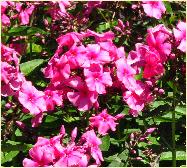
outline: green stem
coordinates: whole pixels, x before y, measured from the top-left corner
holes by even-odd
[[[30,42],[30,60],[32,56],[32,42]]]
[[[176,167],[176,149],[175,134],[176,129],[175,120],[175,105],[176,107],[175,103],[176,105],[175,98],[175,89],[173,92],[173,103],[172,118],[172,166],[175,167]]]

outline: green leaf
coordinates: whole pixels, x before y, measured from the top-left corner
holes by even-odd
[[[12,159],[16,157],[19,153],[19,151],[11,151],[7,153],[3,153],[3,155],[1,152],[1,164],[6,163],[4,162],[12,161]]]
[[[186,115],[186,107],[181,105],[182,106],[176,106],[175,110],[177,114],[182,115]]]
[[[108,135],[104,136],[102,139],[101,137],[102,143],[100,146],[100,149],[103,151],[108,151],[108,150],[110,146],[110,137],[111,136]]]
[[[171,7],[170,2],[163,1],[164,4],[166,8],[166,10],[169,14],[173,14],[172,8]]]
[[[34,43],[32,43],[32,52],[40,53],[42,51],[42,47],[41,46]],[[30,44],[28,44],[27,47],[27,53],[30,53]]]
[[[28,76],[33,70],[39,66],[44,63],[45,60],[43,59],[35,59],[27,62],[25,62],[21,64],[20,65],[21,72],[25,74],[24,75]]]
[[[118,158],[118,154],[113,155],[108,157],[106,157],[103,159],[107,162],[112,162],[112,161],[117,159],[121,160]]]
[[[50,34],[50,33],[41,29],[37,27],[30,27],[27,31],[27,35],[33,35],[37,33],[44,34]]]
[[[128,157],[129,152],[126,148],[122,153],[119,154],[119,158],[123,160],[124,161],[126,161]]]
[[[37,33],[43,34],[46,35],[44,34],[49,34],[49,32],[43,30],[37,27],[24,26],[20,26],[18,27],[14,27],[9,30],[8,33],[4,33],[5,35],[10,36],[28,36],[33,35]]]
[[[115,160],[111,162],[108,166],[109,167],[123,167],[125,165],[120,161],[122,160]]]
[[[172,160],[172,152],[170,151],[166,152],[163,152],[161,155],[160,160]],[[186,152],[184,151],[177,151],[176,154],[176,160],[186,160]]]
[[[57,120],[58,120],[58,118],[53,116],[47,115],[45,121],[47,123],[53,122]]]
[[[30,27],[26,26],[21,26],[17,27],[13,27],[8,31],[9,32],[5,35],[14,36],[26,35],[27,29]]]

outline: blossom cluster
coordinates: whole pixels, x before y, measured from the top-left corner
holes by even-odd
[[[70,142],[67,144],[63,143],[62,145],[61,140],[62,142],[64,138],[66,133],[65,134],[65,129],[63,125],[62,126],[59,135],[53,137],[49,139],[41,137],[38,137],[36,144],[29,150],[29,154],[31,158],[32,159],[26,158],[23,161],[23,166],[26,167],[43,167],[47,166],[60,167],[85,167],[89,165],[87,164],[100,165],[101,161],[103,161],[103,157],[101,151],[99,147],[102,143],[100,138],[97,137],[94,131],[95,130],[90,130],[86,131],[76,143],[75,140],[77,136],[77,128],[74,128],[74,129],[71,134]],[[91,162],[91,158],[92,158],[96,161],[95,162]]]
[[[124,114],[117,114],[114,116],[106,109],[101,109],[101,101],[100,97],[111,94],[113,90],[118,90],[124,102],[129,108],[129,114],[136,118],[150,102],[151,104],[157,95],[165,93],[162,88],[158,88],[157,83],[165,72],[165,65],[169,59],[173,58],[172,47],[176,47],[181,52],[186,52],[186,23],[180,20],[172,32],[162,24],[149,28],[148,27],[145,43],[139,43],[135,44],[135,49],[126,54],[124,46],[115,46],[115,34],[112,30],[102,33],[98,33],[89,29],[85,31],[68,31],[64,33],[59,33],[56,40],[58,45],[53,56],[49,60],[46,67],[42,69],[43,76],[50,81],[43,90],[38,90],[31,81],[28,81],[20,69],[20,57],[24,52],[25,46],[21,44],[17,44],[13,42],[8,46],[1,44],[1,69],[2,79],[1,93],[3,97],[14,96],[21,105],[23,113],[28,113],[32,115],[32,127],[37,127],[41,124],[45,113],[53,112],[57,106],[62,107],[70,104],[80,111],[93,114],[89,119],[89,125],[86,130],[77,142],[77,127],[72,131],[69,143],[62,143],[66,134],[64,126],[62,126],[59,135],[55,136],[50,139],[39,137],[35,145],[30,149],[29,154],[31,159],[27,158],[23,159],[23,166],[27,167],[48,166],[62,167],[73,166],[85,167],[89,165],[100,165],[103,158],[100,146],[102,142],[97,136],[104,136],[111,131],[115,131],[120,119],[124,118]],[[15,20],[17,25],[29,25],[33,14],[41,4],[47,6],[46,14],[50,15],[52,19],[51,25],[45,18],[44,23],[47,29],[52,32],[59,29],[59,25],[56,27],[55,23],[63,18],[69,20],[74,17],[66,10],[73,6],[73,2],[65,0],[56,2],[11,2],[5,1],[1,3],[1,18],[4,32],[8,26],[10,28]],[[143,1],[141,5],[148,16],[160,19],[166,10],[163,2]],[[103,5],[102,1],[94,2],[90,1],[84,5],[83,16],[79,21],[83,23],[87,22],[86,18],[90,15],[93,9]],[[123,35],[130,34],[129,29],[130,25],[128,21],[124,24],[122,20],[118,19],[118,25],[113,28]],[[156,129],[151,127],[139,140],[143,140]],[[17,37],[13,40],[20,40],[25,37]],[[11,102],[6,106],[11,109]],[[18,120],[17,125],[23,125]],[[131,7],[136,9],[136,6]]]

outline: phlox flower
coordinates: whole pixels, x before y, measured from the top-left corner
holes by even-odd
[[[18,2],[20,3],[16,3],[16,9],[19,13],[18,17],[21,23],[21,25],[25,25],[29,24],[30,18],[31,15],[35,7],[33,6],[35,5],[30,5],[29,7],[25,8],[24,8],[22,3]]]
[[[55,85],[57,85],[65,79],[68,79],[70,75],[71,71],[70,70],[70,65],[68,64],[68,60],[66,56],[64,55],[60,57],[60,58],[55,55],[54,56],[49,62],[47,67],[43,69],[43,72],[46,78],[51,78],[51,82]]]
[[[92,156],[95,160],[97,165],[100,165],[101,162],[99,161],[104,161],[101,150],[100,151],[99,145],[103,144],[102,143],[102,142],[96,135],[94,131],[95,130],[90,130],[86,132],[82,135],[81,140],[85,142],[84,145],[89,147],[90,148],[90,152]]]
[[[133,115],[134,117],[138,116],[138,112],[142,111],[142,110],[145,106],[145,104],[150,103],[153,99],[153,97],[147,85],[146,85],[141,82],[139,84],[141,88],[142,86],[143,92],[141,94],[137,94],[135,91],[131,90],[131,91],[129,90],[124,92],[123,95],[123,100],[127,103],[130,108],[130,109],[129,113]]]
[[[177,25],[177,29],[174,28],[173,30],[176,41],[180,44],[179,45],[177,48],[183,52],[186,52],[186,22],[179,21]]]
[[[66,55],[68,59],[68,63],[69,63],[71,69],[75,69],[81,67],[88,67],[90,66],[89,61],[86,55],[87,53],[87,52],[86,48],[82,45],[80,46],[72,46],[69,51],[68,51],[63,55]]]
[[[171,32],[162,24],[160,24],[153,28],[149,28],[148,31],[147,38],[146,36],[146,41],[149,47],[151,47],[157,50],[160,55],[160,57],[163,63],[164,62],[167,60],[167,55],[168,57],[171,52],[171,43],[169,42],[168,41],[171,34]]]
[[[25,81],[22,85],[18,95],[18,99],[21,104],[28,110],[29,110],[30,113],[35,116],[36,115],[42,112],[46,111],[46,103],[44,99],[44,93],[42,91],[38,91],[32,84],[31,82]]]
[[[99,93],[99,94],[103,94],[106,93],[105,86],[112,86],[112,80],[110,74],[110,72],[103,72],[103,67],[101,65],[97,64],[92,64],[87,70],[85,67],[84,71],[85,79],[86,77],[85,81],[87,85],[89,90],[91,91],[95,91]]]
[[[136,81],[134,77],[134,76],[136,73],[135,69],[130,66],[127,62],[126,58],[124,57],[122,58],[121,58],[115,62],[116,64],[117,70],[117,74],[118,80],[122,82],[127,89],[134,88],[135,84],[136,86]]]
[[[104,135],[106,135],[110,129],[113,131],[117,130],[116,129],[116,127],[118,123],[115,122],[122,117],[124,116],[122,116],[118,118],[118,116],[116,117],[114,117],[108,114],[106,109],[104,109],[101,113],[95,116],[91,117],[90,117],[89,121],[90,119],[91,126],[99,128],[98,129],[99,134]]]
[[[96,42],[101,42],[112,41],[114,38],[115,37],[113,32],[111,31],[106,32],[101,34],[95,32],[88,29],[86,33],[86,37],[89,36],[94,36]]]
[[[62,96],[62,92],[57,90],[52,90],[49,88],[47,88],[44,92],[45,96],[44,97],[46,104],[47,111],[48,110],[54,110],[55,106],[55,105],[60,106],[64,105],[63,104]]]
[[[87,56],[90,63],[90,64],[94,63],[98,64],[102,64],[109,63],[111,60],[108,52],[104,50],[102,50],[100,46],[97,44],[88,44],[86,48],[87,50]]]
[[[149,17],[153,17],[157,19],[161,19],[162,14],[165,13],[166,9],[162,1],[143,1],[143,4],[142,4],[144,11]]]
[[[93,105],[97,100],[98,95],[97,92],[88,90],[87,86],[86,85],[82,80],[80,77],[75,77],[70,79],[68,84],[67,85],[67,86],[74,88],[74,91],[68,92],[67,95],[68,98],[71,103],[78,108],[79,111],[83,111],[91,109]]]
[[[10,26],[10,18],[7,16],[6,11],[9,6],[13,6],[13,4],[11,2],[3,1],[1,3],[1,17],[2,25],[5,26]]]

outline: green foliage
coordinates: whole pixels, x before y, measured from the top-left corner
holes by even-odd
[[[22,73],[26,76],[27,76],[32,72],[39,66],[43,64],[45,60],[43,59],[36,59],[26,62],[20,64],[20,68]]]

